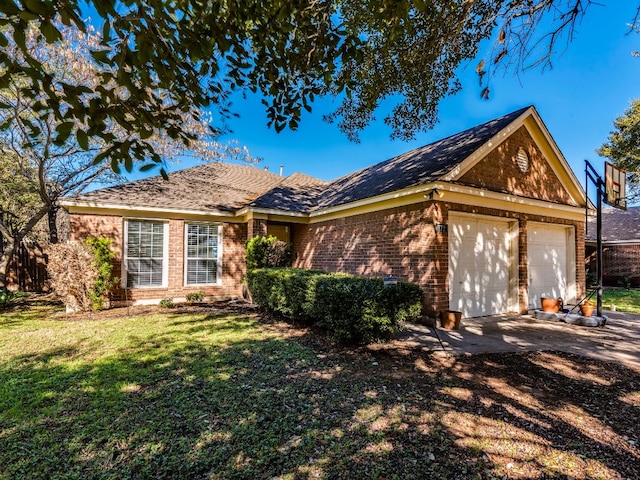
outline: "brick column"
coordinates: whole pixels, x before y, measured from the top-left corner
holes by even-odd
[[[519,219],[518,224],[518,297],[519,309],[521,314],[526,314],[528,310],[529,275],[528,270],[527,225],[527,219]]]
[[[586,295],[586,281],[585,260],[586,256],[584,239],[585,235],[585,227],[583,222],[576,222],[575,225],[574,237],[575,245],[575,252],[576,256],[575,260],[576,270],[576,298],[579,299]]]
[[[428,266],[428,275],[421,280],[420,285],[424,293],[424,304],[425,314],[431,316],[437,315],[438,311],[449,308],[449,280],[448,271],[449,253],[448,230],[449,224],[449,205],[443,202],[432,201],[425,210],[425,223],[423,229],[423,236],[429,239],[424,248],[424,256]],[[435,231],[436,224],[447,225],[446,229]]]
[[[253,218],[248,221],[248,239],[258,236],[267,236],[267,221],[264,219],[259,219]]]

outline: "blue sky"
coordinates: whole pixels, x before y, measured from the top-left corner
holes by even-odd
[[[491,99],[481,100],[475,70],[476,60],[462,72],[463,91],[440,104],[440,121],[434,130],[417,134],[413,142],[391,141],[389,128],[380,120],[363,131],[360,144],[349,142],[336,126],[322,121],[323,115],[332,111],[339,103],[330,99],[318,100],[313,106],[313,112],[304,115],[298,130],[278,133],[266,127],[266,115],[258,97],[236,100],[232,108],[241,116],[230,123],[233,133],[227,137],[247,146],[254,156],[262,158],[262,165],[277,173],[282,164],[286,175],[299,171],[328,181],[533,103],[580,181],[584,181],[584,159],[590,159],[598,171],[603,171],[603,159],[594,152],[607,138],[615,118],[623,113],[632,99],[640,97],[640,58],[631,56],[631,51],[640,51],[640,34],[627,34],[636,8],[636,2],[610,2],[613,6],[592,5],[577,30],[576,37],[563,54],[554,58],[553,69],[528,71],[516,77],[513,73],[499,74],[491,80]],[[186,167],[196,162],[186,160],[177,165],[169,165],[169,171]],[[385,115],[383,110],[377,115],[381,120]]]

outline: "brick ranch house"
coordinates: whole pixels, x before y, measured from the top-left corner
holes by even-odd
[[[603,284],[609,286],[622,286],[628,284],[635,287],[640,286],[640,207],[630,207],[626,210],[612,208],[602,209],[603,270]],[[596,219],[590,216],[586,234],[586,264],[590,275],[596,273]]]
[[[330,182],[295,173],[285,178],[258,168],[221,163],[207,164],[171,173],[167,182],[159,176],[64,199],[62,205],[69,211],[72,240],[90,235],[111,237],[118,257],[114,274],[123,280],[114,294],[115,299],[147,304],[168,296],[180,301],[188,292],[201,291],[208,297],[236,297],[242,295],[242,283],[245,273],[244,242],[255,235],[273,234],[293,243],[296,267],[321,269],[370,276],[394,275],[401,280],[417,283],[423,289],[426,314],[449,308],[462,311],[466,317],[525,311],[538,305],[541,296],[563,297],[569,303],[582,296],[585,288],[584,255],[584,191],[533,106],[527,107]]]

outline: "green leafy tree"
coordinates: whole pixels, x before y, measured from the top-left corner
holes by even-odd
[[[46,217],[48,221],[49,240],[55,244],[58,240],[56,221],[59,197],[81,192],[91,183],[109,184],[118,182],[119,164],[111,165],[94,161],[96,155],[105,148],[104,138],[87,135],[84,130],[89,120],[70,117],[60,118],[48,102],[50,98],[43,91],[36,98],[23,94],[25,89],[33,85],[33,80],[23,75],[9,75],[0,86],[0,122],[5,128],[0,130],[0,154],[7,160],[0,173],[3,177],[2,194],[0,201],[0,233],[4,242],[0,262],[0,287],[5,285],[7,268],[17,246]],[[9,42],[0,55],[11,59],[17,65],[27,68],[30,61],[36,62],[52,84],[52,88],[64,98],[58,100],[57,109],[68,113],[74,106],[65,102],[64,91],[71,88],[85,92],[101,91],[104,69],[92,59],[90,52],[100,46],[99,36],[90,28],[83,32],[74,27],[66,27],[55,24],[54,28],[59,27],[60,38],[49,44],[37,28],[26,28],[24,40],[28,50],[27,56],[16,43]],[[173,161],[190,154],[207,161],[232,158],[245,160],[250,158],[247,151],[234,145],[219,144],[200,115],[182,113],[183,126],[194,138],[188,151],[182,143],[155,132],[146,139],[165,160]],[[132,134],[120,125],[106,120],[102,129],[106,137],[125,142],[130,141]]]
[[[627,179],[628,180],[626,198],[627,196],[627,203],[636,203],[640,198],[640,98],[632,101],[630,107],[620,116],[614,122],[614,129],[610,134],[607,141],[597,151],[598,154],[609,159],[616,166],[628,172]]]
[[[103,147],[96,160],[110,159],[114,171],[121,164],[131,170],[134,160],[161,162],[161,157],[149,140],[156,132],[188,143],[195,138],[184,126],[183,114],[194,108],[213,106],[218,124],[231,114],[229,99],[234,92],[257,92],[263,97],[268,121],[278,130],[297,127],[303,110],[310,110],[315,97],[329,94],[342,100],[335,113],[329,115],[352,140],[374,117],[375,111],[384,99],[396,104],[386,119],[395,137],[410,138],[417,131],[431,127],[437,120],[439,100],[461,89],[457,71],[477,57],[481,41],[495,37],[495,47],[477,67],[478,76],[486,82],[499,64],[518,69],[550,64],[560,44],[571,40],[576,26],[592,5],[590,0],[446,0],[231,0],[211,1],[87,0],[4,0],[0,18],[0,87],[16,75],[29,79],[20,89],[20,96],[38,100],[40,112],[51,110],[58,120],[71,122],[56,132],[55,142],[63,143],[74,135],[82,145],[87,137],[101,139]],[[100,44],[91,50],[92,59],[103,68],[100,85],[95,90],[50,78],[31,53],[25,36],[30,24],[36,26],[39,36],[52,45],[63,37],[57,22],[85,29],[83,8],[89,8],[102,23]],[[14,41],[25,57],[26,63],[15,62],[3,49]],[[132,134],[127,140],[115,137],[108,127],[114,123]],[[485,82],[482,95],[488,98],[489,88]]]
[[[14,155],[0,151],[0,248],[0,288],[6,287],[6,274],[9,263],[17,246],[16,239],[21,240],[36,224],[38,220],[30,221],[34,211],[38,211],[40,200],[36,185],[25,181],[25,177],[16,173],[20,164]],[[37,173],[31,169],[25,173],[33,178],[37,177]]]

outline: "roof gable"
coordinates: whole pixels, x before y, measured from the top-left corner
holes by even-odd
[[[461,162],[440,180],[456,182],[461,181],[466,174],[493,151],[502,147],[502,151],[493,160],[514,160],[514,152],[506,152],[508,145],[504,145],[513,137],[523,132],[527,139],[520,138],[521,144],[528,147],[530,153],[537,154],[539,159],[545,159],[536,165],[541,169],[528,180],[541,189],[548,183],[555,184],[555,192],[547,192],[542,195],[531,195],[532,198],[538,198],[548,201],[584,206],[587,201],[583,188],[534,107],[519,110],[521,114],[467,158]],[[520,195],[513,180],[506,190]]]
[[[458,133],[333,181],[320,196],[316,209],[321,209],[351,202],[435,181],[448,174],[477,150],[530,108],[526,107],[506,115]]]
[[[463,173],[456,177],[456,183],[478,187],[497,192],[512,194],[522,197],[575,206],[577,205],[543,153],[524,125],[514,131],[484,157],[477,161]]]

